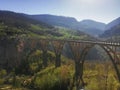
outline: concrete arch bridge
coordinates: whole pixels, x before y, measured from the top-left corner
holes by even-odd
[[[47,62],[46,57],[48,49],[48,46],[51,44],[54,50],[54,51],[56,58],[55,63],[55,67],[60,67],[61,65],[61,57],[62,51],[64,47],[66,44],[69,45],[70,48],[72,52],[75,64],[75,74],[74,81],[76,84],[77,90],[81,87],[84,86],[84,82],[82,77],[83,75],[83,69],[85,58],[87,54],[90,50],[92,48],[96,45],[100,46],[108,55],[109,56],[112,63],[116,72],[117,77],[120,82],[120,71],[119,67],[120,57],[120,53],[117,52],[118,48],[120,48],[120,43],[113,42],[97,41],[92,41],[76,40],[66,40],[50,39],[23,39],[19,41],[20,44],[18,46],[18,51],[21,52],[26,51],[24,50],[29,50],[29,54],[30,53],[35,50],[39,48],[42,50],[43,55],[44,59],[43,57],[43,63],[45,67],[47,66]]]

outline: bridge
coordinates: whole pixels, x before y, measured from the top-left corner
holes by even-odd
[[[116,72],[116,74],[118,78],[119,82],[120,80],[120,72],[119,68],[120,58],[117,52],[118,52],[119,49],[118,48],[120,47],[120,43],[116,42],[97,41],[92,41],[76,40],[66,40],[50,39],[29,39],[25,40],[21,41],[23,40],[21,40],[19,45],[21,45],[20,48],[21,46],[24,52],[24,48],[29,46],[29,49],[30,51],[28,55],[29,57],[29,54],[33,52],[35,50],[39,48],[41,51],[42,49],[43,57],[43,63],[46,68],[47,66],[47,58],[46,54],[47,56],[48,46],[51,45],[53,47],[56,58],[55,62],[55,66],[56,68],[61,66],[61,57],[62,51],[65,45],[69,46],[70,50],[72,51],[73,57],[75,64],[75,72],[74,81],[76,84],[77,90],[82,87],[84,86],[84,81],[82,75],[83,77],[83,68],[85,60],[85,58],[87,54],[91,49],[92,48],[96,45],[100,46],[108,55],[109,56],[112,63]]]
[[[83,68],[85,60],[85,58],[88,53],[91,49],[92,48],[96,46],[94,45],[97,45],[101,47],[107,54],[109,56],[112,63],[116,72],[117,77],[120,83],[120,72],[119,67],[120,59],[120,55],[118,53],[120,45],[120,43],[116,42],[97,41],[92,41],[76,40],[67,40],[51,39],[34,39],[28,38],[26,39],[19,39],[18,42],[19,42],[17,46],[17,49],[20,54],[21,52],[23,56],[24,55],[26,54],[26,59],[28,58],[30,54],[36,50],[40,49],[41,51],[42,49],[43,57],[43,63],[44,67],[47,67],[47,51],[50,49],[47,47],[51,46],[53,49],[56,57],[55,62],[55,66],[56,68],[61,66],[61,57],[63,48],[67,45],[67,47],[69,47],[72,53],[75,64],[75,74],[73,80],[76,85],[76,89],[79,90],[80,87],[81,89],[84,85],[85,84],[83,78]]]

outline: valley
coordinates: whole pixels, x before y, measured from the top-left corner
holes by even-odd
[[[120,52],[119,54],[120,49],[119,45],[120,41],[120,19],[118,18],[107,24],[106,24],[92,20],[87,20],[77,21],[74,17],[59,16],[46,14],[36,15],[32,15],[20,13],[9,11],[0,11],[0,70],[0,90],[76,90],[80,89],[91,90],[120,90],[120,76],[119,78],[120,72]]]

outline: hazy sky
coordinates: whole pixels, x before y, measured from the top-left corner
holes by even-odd
[[[7,10],[19,12],[23,13],[32,14],[49,14],[58,15],[74,17],[79,21],[85,19],[91,19],[102,22],[107,23],[111,21],[116,18],[120,17],[120,0],[0,0],[0,9],[3,10]]]

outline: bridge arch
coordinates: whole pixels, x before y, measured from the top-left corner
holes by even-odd
[[[85,61],[85,57],[88,55],[89,51],[97,45],[102,48],[109,57],[111,62],[112,62],[114,68],[118,79],[120,82],[120,75],[119,68],[117,66],[117,62],[119,59],[120,58],[116,55],[114,50],[108,46],[104,45],[100,45],[96,44],[92,45],[90,48],[86,48],[89,49],[87,51],[85,50],[81,51],[86,53],[85,54],[84,53],[82,57],[84,58],[82,58],[83,62]],[[111,53],[112,51],[112,55]],[[114,46],[113,45],[113,47],[114,47]],[[117,59],[117,60],[116,61],[116,59]]]
[[[42,52],[42,61],[44,68],[47,67],[47,50],[48,46],[47,48],[48,42],[47,41],[42,39],[38,40],[34,39],[36,40],[33,39],[28,41],[31,41],[27,43],[27,49],[25,55],[26,53],[25,59],[28,60],[31,54],[38,50]]]
[[[50,43],[53,50],[55,54],[55,67],[60,67],[61,65],[61,56],[63,49],[65,45],[65,42],[63,41],[58,41],[60,40],[57,41],[56,39],[55,41],[51,41],[48,43]]]
[[[110,52],[114,53],[114,51],[111,47],[111,45],[113,47],[114,47],[113,44],[104,43],[104,42],[101,43],[97,42],[99,43],[87,41],[83,41],[67,40],[52,40],[41,39],[39,40],[34,41],[34,39],[32,45],[30,42],[31,46],[32,47],[36,47],[36,43],[37,45],[36,41],[37,42],[40,42],[40,46],[39,44],[38,48],[39,46],[44,54],[42,55],[46,55],[42,57],[44,57],[44,60],[42,61],[46,61],[46,56],[48,48],[48,44],[52,44],[52,46],[54,50],[56,57],[55,64],[56,62],[56,67],[59,67],[61,63],[61,62],[60,58],[63,50],[63,46],[64,48],[65,44],[69,44],[69,46],[73,45],[71,46],[77,51],[72,51],[72,53],[77,54],[72,56],[77,57],[79,58],[75,58],[73,59],[77,60],[79,61],[75,61],[75,71],[76,77],[75,75],[77,86],[78,84],[77,88],[78,87],[80,86],[78,85],[80,82],[81,81],[83,85],[84,83],[83,79],[82,81],[83,71],[83,66],[85,59],[85,58],[90,50],[92,50],[90,49],[96,46],[94,45],[97,45],[101,47],[106,53],[110,58],[110,60],[111,60],[117,74],[118,79],[120,82],[120,74],[118,68],[116,64],[115,58],[113,56]],[[28,54],[28,56],[37,49],[33,48]],[[116,55],[115,54],[116,59],[118,59],[120,58]],[[80,51],[78,49],[80,48],[84,48],[81,50],[81,54]],[[28,43],[27,44],[28,46]],[[80,80],[77,80],[78,79]]]

